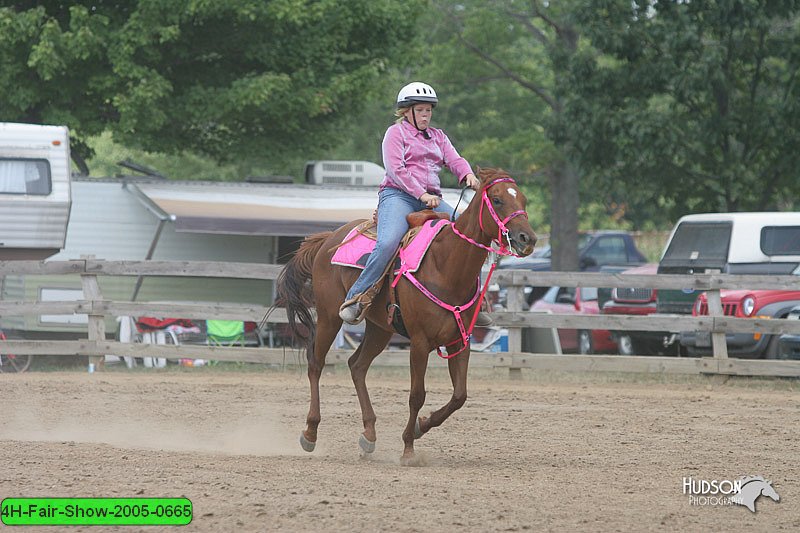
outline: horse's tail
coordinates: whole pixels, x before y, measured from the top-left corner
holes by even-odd
[[[307,356],[310,362],[313,356],[313,343],[315,335],[315,322],[311,312],[314,302],[313,292],[310,283],[314,260],[323,244],[333,232],[323,232],[306,237],[296,253],[284,267],[277,279],[275,306],[285,306],[290,330],[293,336],[306,342],[308,347]]]

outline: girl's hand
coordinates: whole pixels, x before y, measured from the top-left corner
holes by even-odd
[[[470,173],[465,176],[464,180],[467,186],[472,189],[476,191],[480,188],[481,183],[475,175]]]
[[[419,200],[426,204],[427,207],[432,209],[437,207],[440,205],[441,199],[437,196],[427,193],[423,193],[419,198]]]

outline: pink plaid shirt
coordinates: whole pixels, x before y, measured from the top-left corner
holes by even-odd
[[[458,154],[447,136],[442,130],[430,127],[426,130],[432,138],[428,139],[409,122],[405,120],[388,127],[382,145],[383,160],[386,174],[380,188],[392,187],[405,191],[415,198],[419,198],[422,194],[427,193],[441,196],[439,173],[445,165],[461,181],[472,171],[468,162]]]

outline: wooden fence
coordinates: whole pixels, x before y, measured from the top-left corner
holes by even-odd
[[[800,333],[800,320],[735,318],[723,315],[719,294],[720,289],[775,289],[800,290],[800,278],[795,276],[699,274],[691,275],[623,275],[616,273],[583,273],[512,271],[496,271],[493,281],[508,288],[508,311],[493,313],[497,325],[509,329],[509,352],[471,354],[471,366],[506,367],[514,374],[524,368],[587,371],[655,372],[780,376],[800,377],[800,361],[772,361],[733,359],[727,357],[725,332],[757,332],[765,334]],[[260,321],[268,306],[221,303],[192,303],[112,301],[104,299],[97,282],[98,276],[179,276],[275,280],[282,266],[247,263],[159,261],[106,261],[89,259],[53,262],[16,261],[0,262],[0,277],[11,275],[80,275],[84,294],[84,300],[54,302],[0,301],[0,316],[79,313],[88,315],[87,339],[78,340],[20,340],[0,341],[0,353],[70,355],[88,356],[95,363],[106,354],[135,357],[198,358],[213,360],[286,364],[299,364],[303,358],[299,351],[279,348],[245,348],[191,345],[160,345],[107,341],[104,318],[120,316],[149,316]],[[647,316],[534,314],[522,311],[523,289],[526,285],[578,287],[647,287],[659,289],[691,288],[708,291],[710,315],[701,317],[678,315],[651,315]],[[562,328],[650,331],[702,331],[711,333],[714,357],[698,358],[676,357],[529,354],[521,351],[522,328]],[[375,365],[407,366],[408,354],[404,351],[387,351],[376,360]],[[344,363],[351,351],[332,350],[326,361],[331,364]],[[269,323],[287,323],[286,313],[278,308],[270,316]],[[434,356],[430,359],[432,366],[444,366],[445,362]]]

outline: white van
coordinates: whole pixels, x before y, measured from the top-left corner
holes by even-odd
[[[0,123],[0,260],[41,260],[57,253],[64,247],[70,210],[70,159],[68,127],[12,123]]]

